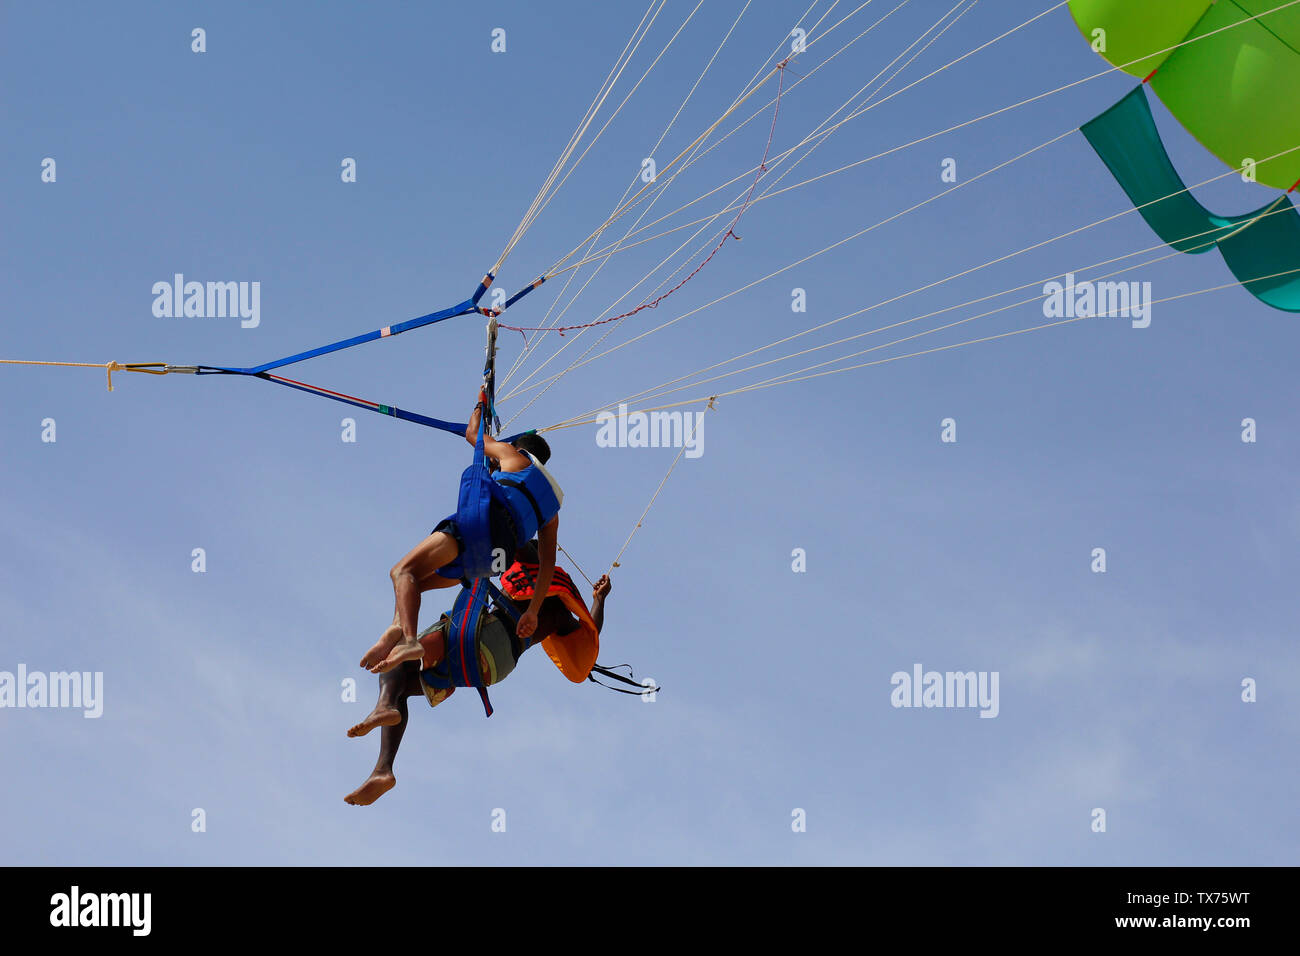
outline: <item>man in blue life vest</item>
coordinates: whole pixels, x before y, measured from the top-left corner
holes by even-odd
[[[544,466],[550,456],[549,444],[537,434],[526,434],[511,444],[484,437],[484,452],[495,483],[488,517],[494,565],[503,571],[510,566],[517,546],[537,536],[539,565],[537,594],[528,604],[517,624],[518,637],[530,639],[537,626],[537,614],[550,586],[555,560],[558,531],[558,515],[564,496],[558,484]],[[405,662],[422,659],[424,652],[416,636],[421,592],[457,586],[466,575],[460,560],[466,546],[455,514],[441,520],[430,535],[393,567],[390,573],[396,604],[393,622],[361,659],[361,666],[375,673],[385,673]],[[481,390],[478,403],[464,435],[470,444],[476,444],[487,395]]]

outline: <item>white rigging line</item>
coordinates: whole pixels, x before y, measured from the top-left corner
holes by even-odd
[[[698,307],[683,314],[641,334],[627,341],[614,346],[595,356],[590,359],[579,363],[574,367],[580,367],[595,361],[608,355],[647,336],[655,333],[686,318],[696,314],[704,309],[712,306],[723,300],[748,289],[756,285],[791,269],[803,264],[811,259],[830,251],[852,240],[885,224],[896,220],[907,213],[954,191],[958,188],[969,184],[974,180],[967,180],[967,181],[952,189],[937,194],[929,199],[893,216],[865,228],[802,258],[763,277],[716,298],[702,306]],[[899,150],[937,137],[946,133],[954,131],[1019,107],[1062,91],[1072,88],[1081,84],[1116,71],[1125,66],[1131,65],[1131,63],[1124,63],[1101,72],[1050,91],[1046,92],[995,111],[983,115],[958,125],[910,142],[857,162],[814,178],[794,185],[770,194],[756,198],[755,203],[763,199],[770,198],[798,187],[844,170],[856,166]],[[1300,2],[1300,0],[1290,0],[1288,2],[1272,9],[1230,25],[1192,39],[1152,54],[1146,54],[1139,60],[1144,60],[1159,53],[1168,52],[1188,44],[1196,42],[1208,36],[1234,27],[1285,8],[1292,6]],[[1127,215],[1135,210],[1131,208],[1118,214],[1114,217],[1110,217],[1080,228],[1064,235],[1051,240],[1047,240],[1047,242],[1052,242],[1100,224],[1110,220],[1108,218],[1118,218],[1118,216]],[[976,268],[983,268],[1011,257],[1031,250],[1047,243],[1040,243],[1014,253],[1009,256],[1001,257]],[[1063,137],[1056,137],[1022,154],[1009,162],[1014,162],[1018,159],[1028,155],[1058,140]],[[541,381],[533,384],[533,388],[539,387],[550,381],[550,379],[544,379]],[[968,270],[968,272],[962,273],[939,281],[944,282],[976,270]],[[914,292],[921,291],[925,288],[931,288],[935,283],[917,290],[904,294],[907,295],[914,294]],[[1037,17],[1033,18],[1021,25],[1021,27],[1040,18],[1044,14],[1041,14]],[[1221,176],[1206,181],[1193,188],[1199,188],[1199,186],[1223,177]],[[713,220],[712,216],[696,222],[708,222]],[[1293,151],[1294,150],[1287,150],[1275,155],[1280,156]],[[1231,170],[1223,176],[1231,175],[1235,171]],[[978,179],[992,171],[985,171]],[[1004,37],[1015,30],[1000,35]],[[513,394],[517,394],[520,388],[517,388]],[[981,46],[986,47],[987,43]],[[1137,59],[1131,62],[1138,62]],[[1003,166],[1008,165],[1005,162]],[[896,301],[896,299],[888,301]],[[933,73],[926,75],[933,75]]]
[[[647,274],[629,289],[625,292],[613,303],[609,306],[600,314],[604,315],[611,311],[627,298],[633,292],[645,282],[649,280],[659,269],[669,261],[705,229],[710,224],[717,221],[717,219],[724,215],[728,211],[733,211],[738,207],[731,205],[716,213],[711,216],[697,222],[702,222],[704,225],[689,237],[675,249],[666,256],[658,264],[651,268]],[[588,329],[584,328],[579,330],[578,334],[570,337],[566,337],[566,342],[562,345],[545,361],[529,375],[528,379],[525,379],[526,382],[516,387],[515,391],[504,396],[503,401],[508,399],[518,392],[520,388],[524,387],[525,384],[535,376],[553,359],[558,356],[559,353],[564,351],[567,347],[578,339]],[[712,239],[703,246],[698,249],[680,265],[678,267],[675,271],[661,281],[659,285],[656,289],[649,293],[648,298],[653,296],[655,292],[664,285],[668,283],[675,276],[683,270],[689,264],[693,257],[713,243],[715,243],[718,237],[716,234]],[[874,23],[866,30],[859,34],[851,40],[843,47],[831,56],[837,56],[845,50],[850,45],[854,43],[872,30],[882,22],[911,0],[904,0],[897,7],[884,17]],[[915,41],[907,48],[887,66],[877,73],[872,82],[889,69],[889,66],[891,66],[909,50],[922,40],[926,35],[934,30],[951,12],[949,10],[949,14],[945,14],[936,24],[922,34],[922,36]],[[604,341],[611,334],[621,325],[621,320],[620,322],[612,324],[600,337],[593,345],[589,347],[587,351],[583,353],[583,355],[578,357],[580,359],[590,352],[593,348],[598,347],[600,343]],[[671,185],[673,179],[683,171],[687,167],[691,164],[692,160],[689,160],[681,166],[673,175],[665,186],[667,189],[667,185]],[[823,125],[833,119],[834,115],[844,108],[842,105],[840,108],[833,113],[827,119],[823,121]],[[528,406],[525,406],[525,409],[521,409],[515,412],[514,416],[512,416],[511,421],[524,411]],[[922,52],[931,45],[937,37],[932,39],[923,47]],[[796,161],[796,163],[789,168],[793,169],[802,159],[806,158],[807,154]],[[529,406],[541,396],[535,396],[533,400],[529,402]],[[867,5],[868,4],[863,4],[853,12],[856,12]],[[946,31],[952,24],[951,23],[944,27],[944,29],[941,33]],[[920,53],[912,55],[914,56],[907,62],[910,63]],[[789,150],[781,155],[788,156],[793,150]],[[959,0],[958,7],[967,0]],[[534,338],[533,342],[536,343],[541,336],[539,336]],[[607,262],[608,257],[601,259],[602,263]],[[644,218],[644,215],[649,211],[648,209],[643,213],[641,218]],[[741,196],[743,196],[748,189],[742,191]],[[570,368],[565,370],[566,373],[570,369],[574,366],[570,366]],[[850,97],[848,103],[852,101],[853,97]],[[595,261],[596,257],[592,257],[591,261]],[[660,197],[656,196],[656,201]],[[824,63],[818,66],[819,69],[821,65],[824,65]],[[896,76],[898,71],[894,72]],[[865,85],[862,89],[866,89]],[[843,105],[847,106],[847,102]],[[735,132],[734,128],[731,132]],[[563,371],[560,375],[564,375]],[[975,4],[972,1],[972,6]],[[573,304],[571,301],[570,306]],[[952,9],[956,9],[956,5],[955,7]],[[778,51],[780,48],[778,45]],[[805,77],[806,80],[809,77]],[[711,150],[714,147],[710,147]],[[547,381],[553,381],[553,379]],[[888,80],[885,81],[887,84]],[[870,83],[867,84],[869,87]],[[729,137],[730,133],[727,134]]]

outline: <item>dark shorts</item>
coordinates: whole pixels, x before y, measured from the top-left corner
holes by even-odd
[[[495,500],[489,508],[489,525],[492,550],[503,552],[503,571],[513,562],[517,544],[514,522],[507,508]],[[464,572],[461,560],[465,545],[456,521],[457,515],[451,515],[439,522],[432,533],[443,532],[452,536],[457,541],[458,551],[456,559],[436,572],[441,577],[457,580],[464,578]]]

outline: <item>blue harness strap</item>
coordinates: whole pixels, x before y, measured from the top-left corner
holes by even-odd
[[[485,443],[489,418],[495,419],[495,377],[496,327],[494,318],[489,324],[484,373],[483,401],[479,407],[479,426],[472,463],[462,474],[458,497],[457,522],[463,549],[460,559],[464,579],[475,580],[490,577],[493,573],[493,546],[490,522],[490,510],[494,499],[508,504],[502,491],[486,466]],[[490,281],[491,275],[485,277],[481,293]]]
[[[367,400],[272,374],[275,370],[320,356],[469,314],[490,314],[488,310],[481,309],[478,304],[494,280],[494,274],[488,273],[481,281],[470,298],[441,310],[252,367],[235,367],[200,365],[192,367],[195,375],[236,375],[257,378],[415,423],[463,435],[465,426],[402,410],[393,406]]]
[[[423,671],[421,679],[434,688],[473,687],[478,690],[488,717],[492,715],[493,709],[483,680],[478,657],[478,637],[490,595],[516,622],[520,618],[517,609],[488,579],[484,578],[471,582],[465,581],[449,615],[451,624],[448,629],[446,655],[438,666]]]
[[[490,717],[493,711],[486,688],[483,683],[478,657],[477,646],[478,631],[486,605],[487,589],[482,579],[462,590],[453,608],[448,644],[448,656],[454,681],[461,686],[472,686],[478,690],[485,709],[485,716]]]
[[[483,579],[492,575],[492,539],[490,527],[490,511],[496,484],[486,465],[484,447],[487,411],[483,409],[472,463],[461,475],[456,519],[463,546],[461,561],[464,577],[471,580]]]

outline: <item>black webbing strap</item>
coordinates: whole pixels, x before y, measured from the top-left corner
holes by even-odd
[[[485,579],[489,593],[493,598],[496,604],[510,616],[517,625],[521,615],[513,601],[509,598],[489,579]]]
[[[510,473],[504,473],[495,477],[499,484],[508,486],[519,490],[526,498],[530,504],[534,512],[539,529],[544,524],[542,512],[534,496],[522,482],[509,480],[506,476]]]
[[[596,663],[588,676],[588,680],[608,689],[621,693],[638,696],[642,696],[647,693],[655,693],[663,689],[657,686],[648,687],[635,680],[614,672],[614,671]],[[638,688],[636,691],[624,690],[596,680],[594,673],[599,673],[604,676]],[[632,673],[630,665],[622,664],[617,667],[628,667],[630,675]]]

